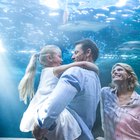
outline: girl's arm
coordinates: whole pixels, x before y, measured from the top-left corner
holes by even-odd
[[[93,63],[86,61],[82,61],[83,63],[83,68],[94,71],[95,72],[98,74],[99,74],[99,69],[97,65]]]
[[[94,64],[90,62],[84,61],[80,61],[82,62],[75,62],[68,64],[56,67],[55,66],[53,70],[54,74],[54,75],[58,76],[66,70],[71,67],[77,66],[90,70],[95,71],[98,75],[99,71],[98,67]]]

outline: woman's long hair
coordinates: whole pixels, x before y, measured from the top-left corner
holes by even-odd
[[[19,92],[20,100],[24,101],[25,104],[27,104],[27,100],[29,96],[30,101],[33,98],[34,94],[34,79],[36,71],[37,60],[39,60],[40,64],[44,67],[50,66],[49,65],[47,59],[47,54],[53,55],[55,52],[55,50],[60,51],[59,47],[58,47],[54,45],[48,45],[44,46],[41,50],[39,54],[36,54],[32,55],[32,56],[26,69],[25,74],[21,80],[18,86],[18,87]]]

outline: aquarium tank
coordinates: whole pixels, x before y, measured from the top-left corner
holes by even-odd
[[[96,63],[100,70],[99,75],[102,87],[107,86],[111,81],[111,76],[110,74],[112,66],[117,62],[123,62],[131,65],[135,71],[140,80],[140,0],[1,0],[0,3],[0,137],[30,138],[32,137],[32,133],[24,133],[20,131],[19,127],[22,116],[28,105],[19,100],[18,85],[25,72],[26,67],[32,54],[39,52],[42,47],[48,44],[53,44],[57,45],[61,48],[63,55],[63,65],[72,62],[71,57],[75,42],[84,38],[88,38],[96,42],[99,49],[99,57]],[[35,88],[37,88],[40,76],[41,66],[38,64],[35,81]],[[139,87],[137,89],[138,93],[140,93]]]

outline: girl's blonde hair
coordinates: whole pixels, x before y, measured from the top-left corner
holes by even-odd
[[[53,56],[53,54],[57,51],[61,51],[58,46],[52,45],[47,45],[45,46],[41,49],[40,53],[32,55],[32,56],[26,69],[25,74],[21,80],[18,86],[19,93],[20,99],[21,100],[23,100],[26,105],[27,103],[28,96],[30,100],[33,98],[34,94],[34,79],[36,71],[37,60],[39,60],[40,64],[44,66],[45,67],[49,66],[49,64],[48,64],[46,55],[49,54]]]
[[[139,84],[137,76],[134,71],[132,67],[129,65],[125,63],[116,63],[112,68],[112,72],[116,66],[120,66],[126,70],[126,71],[130,76],[129,80],[128,81],[128,89],[129,91],[133,91],[137,85],[138,87],[139,85]]]

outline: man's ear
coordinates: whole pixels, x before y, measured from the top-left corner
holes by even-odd
[[[89,57],[91,54],[91,49],[89,47],[86,51],[86,55]]]

